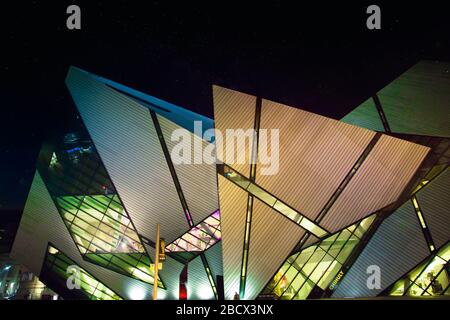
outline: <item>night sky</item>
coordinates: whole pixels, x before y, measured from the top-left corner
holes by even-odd
[[[79,120],[64,81],[69,66],[73,65],[211,117],[213,112],[211,90],[211,85],[216,84],[259,96],[335,118],[340,118],[421,59],[450,61],[449,21],[446,9],[427,2],[428,7],[409,1],[396,7],[378,2],[382,11],[382,30],[366,30],[366,4],[329,4],[321,2],[314,6],[274,6],[270,8],[229,2],[197,8],[192,5],[163,1],[152,4],[148,1],[138,1],[147,4],[139,6],[131,1],[94,1],[14,1],[15,5],[2,3],[1,30],[2,34],[1,85],[0,196],[0,228],[6,224],[16,224],[23,208],[35,169],[36,158],[43,139],[76,128]],[[71,3],[79,4],[82,12],[82,31],[71,31],[66,28],[66,8]]]

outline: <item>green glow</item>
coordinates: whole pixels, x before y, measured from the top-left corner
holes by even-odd
[[[450,244],[447,244],[435,254],[416,267],[404,277],[393,284],[388,295],[395,296],[412,296],[416,297],[423,296],[429,296],[450,295],[449,291],[444,292],[449,285],[450,279],[445,266],[450,262]]]
[[[51,159],[50,164],[51,167],[56,165],[58,164],[58,160],[56,154],[53,152]]]
[[[272,280],[263,291],[265,293],[270,293],[279,298],[279,299],[290,300],[306,299],[316,285],[322,290],[326,290],[330,285],[354,249],[375,219],[375,215],[366,218],[360,222],[326,238],[314,245],[308,247],[288,258],[287,260],[278,271]]]
[[[77,246],[86,260],[100,265],[104,267],[148,283],[153,284],[153,273],[151,269],[151,260],[147,257],[143,246],[117,195],[87,195],[83,196],[62,196],[54,198],[59,211]],[[158,285],[165,288],[160,280]]]
[[[89,273],[87,271],[80,267],[66,255],[57,249],[49,245],[44,265],[46,269],[55,275],[65,284],[66,280],[73,274],[68,272],[67,272],[70,267],[76,265],[79,271],[80,289],[90,300],[122,300],[122,298],[109,288],[97,280]]]

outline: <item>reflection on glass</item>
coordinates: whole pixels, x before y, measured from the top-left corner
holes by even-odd
[[[306,299],[311,292],[316,286],[323,291],[327,289],[341,269],[343,264],[348,258],[367,230],[374,220],[374,216],[370,216],[363,220],[304,249],[288,258],[271,281],[263,291],[265,293],[270,293],[280,299]]]
[[[450,254],[450,244],[447,244],[433,256],[413,269],[408,275],[394,283],[390,291],[389,295],[396,296],[401,296],[405,295],[412,296],[434,296],[445,295],[450,282],[449,274],[450,270],[449,262]]]
[[[38,164],[40,172],[56,206],[67,228],[84,259],[125,275],[149,283],[153,283],[150,260],[134,227],[92,143],[87,137],[86,133],[67,134],[62,141],[60,141],[48,147],[50,153],[47,160],[43,154]],[[141,268],[135,269],[138,264],[142,264]]]
[[[220,214],[219,210],[217,210],[203,221],[197,225],[192,228],[182,236],[174,241],[166,247],[166,252],[200,252],[206,250],[221,239],[220,222]]]
[[[78,266],[72,272],[68,272],[71,266],[76,266],[76,263],[63,253],[57,249],[49,245],[44,263],[45,272],[49,272],[55,275],[61,282],[65,286],[67,279],[75,274],[79,275],[80,285],[80,290],[88,299],[95,300],[122,300],[122,298],[102,283],[95,279],[92,275],[82,268]]]

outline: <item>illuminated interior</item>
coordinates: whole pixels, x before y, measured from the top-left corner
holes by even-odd
[[[85,260],[138,280],[148,283],[153,284],[152,262],[145,249],[140,238],[133,225],[91,141],[80,134],[67,134],[62,142],[52,145],[50,165],[41,165],[40,171],[49,191],[62,218],[81,254]],[[158,285],[164,289],[164,283],[159,278]]]
[[[92,275],[82,268],[78,266],[75,262],[59,250],[49,244],[44,264],[45,271],[53,274],[64,285],[69,277],[75,274],[67,271],[71,268],[69,267],[77,266],[77,270],[79,270],[79,283],[80,287],[79,291],[81,291],[87,299],[94,300],[122,300],[122,298],[109,288],[102,283],[95,279]]]
[[[411,296],[415,297],[424,296],[429,296],[450,295],[449,285],[450,281],[450,244],[448,243],[435,254],[419,265],[404,277],[396,282],[392,287],[389,294],[392,296]]]
[[[265,289],[264,293],[273,295],[279,299],[288,300],[299,300],[307,298],[314,288],[325,291],[329,286],[342,268],[347,259],[375,219],[375,214],[364,219],[364,220],[328,237],[314,245],[312,245],[289,257]]]
[[[171,243],[166,247],[166,252],[199,252],[204,251],[216,243],[221,239],[220,224],[220,214],[219,209],[213,213],[207,218],[187,232],[182,236]]]

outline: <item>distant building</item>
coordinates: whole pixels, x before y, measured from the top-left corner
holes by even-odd
[[[15,300],[17,299],[22,300],[58,300],[58,295],[43,284],[35,275],[30,272],[23,266],[16,263],[16,262],[9,258],[7,254],[2,254],[0,257],[0,299]]]

